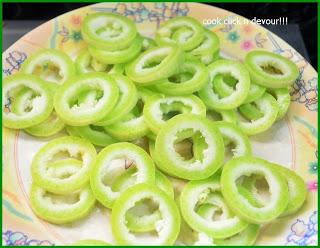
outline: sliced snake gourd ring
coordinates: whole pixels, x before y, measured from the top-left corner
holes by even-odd
[[[232,94],[234,90],[233,89],[236,83],[236,81],[231,81],[225,82],[225,78],[221,75],[219,75],[215,77],[213,84],[213,86],[215,90],[219,95],[220,96],[224,97],[228,96]],[[266,89],[265,87],[252,83],[251,83],[248,95],[247,96],[243,103],[243,104],[252,102],[258,99],[265,93]]]
[[[256,223],[257,224],[269,222],[281,215],[287,207],[289,199],[289,193],[286,179],[268,162],[262,159],[251,157],[237,157],[239,158],[234,158],[226,163],[223,168],[221,178],[221,187],[224,198],[231,209],[240,217],[252,223]],[[257,176],[261,177],[260,182],[261,190],[260,188],[261,196],[265,198],[264,205],[260,206],[256,206],[249,201],[241,194],[239,192],[237,185],[244,185],[244,182],[252,176]]]
[[[112,73],[121,74],[124,72],[124,64],[109,64],[103,63],[100,61],[92,57],[88,51],[89,50],[83,50],[78,56],[75,62],[76,68],[78,73],[82,74],[90,72],[106,72],[109,74],[114,74]]]
[[[287,88],[281,88],[277,89],[269,89],[267,90],[277,101],[279,108],[279,109],[276,121],[277,120],[279,120],[283,118],[287,112],[289,108],[291,99],[289,91]]]
[[[76,137],[67,136],[52,140],[40,149],[34,157],[31,166],[31,171],[32,177],[35,183],[45,189],[53,193],[62,194],[67,194],[81,188],[89,182],[89,173],[93,165],[93,161],[96,156],[96,152],[94,146],[89,142],[83,139]]]
[[[87,239],[83,240],[79,240],[71,244],[73,246],[111,246],[111,244],[104,241],[91,239]]]
[[[204,179],[216,172],[222,165],[224,156],[224,146],[222,137],[217,129],[206,118],[191,114],[182,114],[174,117],[168,121],[163,126],[158,134],[155,144],[155,152],[160,159],[157,161],[157,165],[162,171],[180,178],[191,180]],[[205,148],[202,152],[202,159],[180,155],[176,150],[176,145],[185,139],[191,138],[196,135],[200,135],[206,144]],[[185,137],[180,138],[181,135]]]
[[[112,227],[113,234],[118,245],[170,245],[174,244],[180,229],[180,216],[179,211],[173,199],[172,199],[165,193],[154,185],[143,183],[133,186],[122,193],[120,197],[115,202],[111,217]],[[134,211],[137,203],[147,200],[151,201],[154,205],[158,206],[158,210],[160,213],[161,218],[155,224],[155,230],[152,232],[145,232],[139,235],[128,228],[126,218],[128,212]]]
[[[142,48],[142,44],[143,38],[139,35],[131,42],[133,43],[129,45],[129,47],[119,50],[112,51],[100,49],[94,46],[89,45],[88,50],[91,55],[96,59],[106,64],[115,64],[126,63],[137,57],[140,52]]]
[[[109,125],[121,120],[122,119],[133,109],[136,104],[138,100],[138,93],[136,88],[134,84],[128,77],[118,74],[117,74],[112,75],[112,76],[116,83],[119,89],[119,96],[118,101],[114,108],[104,118],[100,120],[96,123],[95,124],[99,126],[104,126]]]
[[[106,146],[117,142],[117,140],[112,137],[107,133],[103,127],[91,125],[87,125],[89,126],[83,126],[79,127],[69,126],[67,128],[67,133],[68,131],[71,136],[78,136],[85,139],[89,141],[93,144],[97,146],[105,147]]]
[[[73,61],[64,53],[60,51],[52,49],[42,49],[37,52],[31,55],[22,65],[21,72],[28,74],[32,74],[38,76],[47,82],[53,83],[62,84],[68,80],[75,75],[76,71]]]
[[[155,95],[147,99],[145,106],[143,110],[143,114],[146,122],[151,130],[156,134],[157,134],[165,122],[175,115],[179,114],[190,113],[201,116],[205,117],[206,113],[206,108],[202,101],[197,97],[193,95],[185,96],[173,96]]]
[[[156,210],[150,213],[149,209],[153,207],[148,205],[148,202],[145,203],[141,203],[137,204],[139,211],[138,215],[135,213],[128,212],[126,216],[127,224],[130,231],[139,232],[144,232],[151,231],[155,230],[155,223],[161,219],[160,211]],[[135,183],[135,169],[129,169],[117,179],[112,188],[116,191],[123,191],[128,188]],[[174,199],[174,192],[172,184],[166,176],[160,172],[156,170],[155,177],[155,185],[173,199]],[[143,217],[140,216],[144,213]]]
[[[219,54],[220,42],[218,36],[213,32],[209,30],[205,29],[204,36],[204,38],[200,45],[193,49],[194,50],[189,51],[189,53],[199,58],[200,58],[201,62],[207,65],[213,62],[213,61]]]
[[[219,122],[214,122],[214,123],[223,136],[225,145],[226,147],[230,142],[233,147],[231,149],[232,152],[234,157],[246,156],[251,155],[252,151],[250,142],[248,137],[237,125],[223,121],[217,121]]]
[[[145,89],[139,89],[138,94],[138,101],[136,106],[128,113],[126,117],[110,125],[104,126],[105,130],[111,135],[115,138],[121,141],[133,141],[138,139],[149,134],[150,131],[145,121],[145,117],[142,115],[143,111],[144,105],[147,100],[152,94],[152,92]]]
[[[293,171],[289,169],[282,166],[276,164],[272,164],[272,165],[279,173],[283,175],[287,181],[289,192],[289,202],[287,207],[281,215],[282,216],[280,217],[289,215],[294,213],[298,211],[301,207],[305,201],[307,196],[307,190],[306,185],[303,179],[297,174]]]
[[[75,192],[65,195],[56,194],[49,192],[35,184],[32,184],[31,189],[30,196],[31,206],[36,215],[41,218],[51,223],[58,224],[64,224],[72,222],[83,218],[89,214],[95,204],[95,198],[91,190],[89,185]]]
[[[39,124],[47,119],[50,115],[53,109],[53,99],[51,91],[43,80],[35,76],[23,74],[18,74],[6,77],[3,81],[2,92],[2,111],[3,125],[8,128],[17,129],[27,128]]]
[[[164,22],[161,27],[157,30],[155,39],[158,44],[161,45],[177,44],[180,47],[185,51],[191,50],[198,46],[202,42],[204,38],[204,30],[202,25],[196,20],[190,17],[177,17]]]
[[[52,111],[50,115],[47,119],[40,123],[24,129],[28,134],[38,137],[48,137],[57,133],[62,130],[65,126],[64,122],[58,117],[55,111]],[[34,93],[31,89],[25,88],[23,88],[15,95],[14,100],[11,104],[11,110],[12,112],[18,114],[16,115],[21,115],[26,114],[26,106],[25,106],[32,97]]]
[[[241,105],[245,100],[249,92],[250,86],[250,77],[248,72],[244,66],[240,62],[228,60],[217,60],[208,66],[209,73],[211,80],[203,89],[199,91],[199,95],[206,105],[211,108],[221,110],[233,109]],[[214,90],[213,85],[215,77],[221,75],[230,76],[236,80],[235,90],[228,96],[220,98],[219,94]]]
[[[126,75],[132,80],[138,84],[143,85],[154,84],[158,80],[169,77],[174,74],[178,72],[181,63],[183,58],[183,54],[181,49],[176,46],[170,46],[162,46],[151,48],[147,50],[141,54],[134,60],[127,64],[125,68]]]
[[[188,95],[200,90],[209,82],[209,74],[207,69],[205,65],[195,59],[186,59],[182,65],[179,72],[167,78],[160,80],[155,84],[155,88],[159,91],[165,94],[170,95]]]
[[[268,88],[283,88],[288,86],[292,84],[297,78],[299,74],[298,67],[291,61],[283,56],[266,51],[262,51],[256,50],[257,51],[252,51],[247,54],[244,61],[245,65],[249,72],[251,77],[254,82]]]
[[[112,51],[122,49],[128,47],[137,36],[137,31],[134,23],[129,19],[125,17],[118,14],[112,13],[94,13],[86,16],[83,22],[81,31],[84,39],[88,44],[96,47],[102,49],[110,50]]]
[[[239,110],[243,117],[249,121],[247,121],[238,119],[238,124],[241,129],[248,135],[254,135],[265,131],[270,128],[275,121],[278,115],[279,106],[276,100],[270,94],[266,93],[260,98],[251,103],[244,104],[239,107]]]
[[[259,234],[260,228],[260,226],[255,224],[249,224],[248,227],[239,233],[226,239],[215,239],[214,241],[215,245],[224,246],[250,246],[254,245],[257,238]]]
[[[222,135],[224,141],[225,149],[229,146],[232,154],[232,157],[247,156],[251,155],[252,151],[250,142],[248,137],[237,125],[223,121],[218,121],[213,123],[218,129]],[[194,140],[193,152],[195,156],[201,157],[201,149],[203,149],[203,140],[202,143],[200,138]],[[226,154],[225,159],[230,159],[230,154]]]
[[[98,121],[108,114],[113,108],[117,102],[119,91],[117,86],[113,78],[100,72],[93,72],[75,77],[60,87],[56,93],[54,99],[54,106],[56,111],[60,118],[64,120],[68,125],[81,126],[91,124]],[[88,96],[81,101],[80,96],[84,95]]]
[[[202,180],[188,182],[181,192],[180,200],[181,214],[190,227],[198,232],[202,232],[215,239],[223,239],[234,235],[242,231],[248,226],[247,222],[239,218],[232,213],[220,193],[220,186],[219,177],[210,177],[210,178]],[[220,217],[215,218],[216,211],[221,213]],[[207,207],[211,207],[212,211],[205,211]]]
[[[91,173],[90,181],[92,189],[98,201],[108,208],[112,208],[115,200],[120,196],[121,192],[115,191],[113,189],[113,184],[118,177],[131,167],[136,170],[134,183],[154,183],[155,179],[155,167],[153,162],[149,155],[141,148],[130,143],[117,143],[108,146],[99,153],[94,165],[94,167]]]

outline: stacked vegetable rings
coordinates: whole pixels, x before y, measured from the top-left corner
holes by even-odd
[[[95,202],[95,198],[89,184],[89,174],[91,171],[96,154],[94,146],[89,142],[80,138],[67,136],[53,140],[40,149],[33,159],[31,167],[31,171],[33,182],[30,194],[31,204],[32,208],[39,217],[50,222],[58,224],[68,223],[82,218],[89,214],[90,210],[94,207]],[[61,154],[66,153],[66,155]]]
[[[143,149],[129,143],[116,143],[118,144],[109,145],[100,152],[95,162],[91,177],[91,186],[96,197],[104,206],[111,208],[115,201],[120,196],[120,192],[114,191],[112,189],[112,181],[116,179],[117,175],[120,175],[130,168],[135,168],[135,180],[134,184],[143,183],[155,183],[155,167],[153,161]]]

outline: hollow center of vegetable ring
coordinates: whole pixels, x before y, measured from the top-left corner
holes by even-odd
[[[81,168],[82,168],[84,161],[83,155],[81,151],[74,152],[70,152],[70,151],[66,149],[64,150],[60,150],[55,153],[47,160],[46,165],[46,175],[52,178],[60,179],[62,180],[67,179],[78,173]]]
[[[267,181],[263,176],[253,174],[249,176],[248,175],[242,176],[237,179],[236,184],[238,188],[239,193],[254,206],[259,208],[263,207],[269,203],[271,199],[270,187]]]
[[[213,110],[208,109],[206,112],[206,115],[209,120],[216,121],[222,121],[223,119],[222,115],[220,115],[222,114],[218,112]]]
[[[260,68],[266,73],[273,75],[284,75],[283,71],[279,68],[279,66],[272,62],[267,62],[269,63],[264,63],[259,65]]]
[[[89,88],[83,87],[79,92],[77,96],[73,98],[69,99],[69,107],[72,109],[78,109],[76,110],[82,109],[86,110],[84,109],[95,107],[100,100],[101,99],[103,98],[104,94],[103,90],[98,88]]]
[[[159,237],[159,232],[163,227],[161,224],[162,217],[159,208],[159,203],[155,201],[151,198],[147,197],[135,202],[134,206],[127,210],[125,215],[127,228],[129,229],[131,233],[140,238],[147,236]]]
[[[191,112],[192,108],[191,107],[186,105],[179,101],[175,101],[170,103],[163,102],[165,103],[160,103],[160,109],[162,113],[162,120],[165,121],[166,121],[179,114]]]
[[[230,86],[235,87],[235,86],[238,82],[238,79],[233,76],[229,73],[225,73],[220,75],[222,75],[222,77],[223,81]]]
[[[240,106],[236,112],[237,115],[240,121],[247,122],[255,121],[263,117],[264,116],[264,112],[261,110],[260,106],[257,105],[256,102],[252,102]]]
[[[31,112],[38,106],[34,103],[39,99],[41,98],[41,94],[33,89],[30,88],[25,86],[18,86],[20,87],[16,87],[13,89],[6,95],[11,101],[12,106],[11,111],[18,115],[23,115],[27,113]]]
[[[142,66],[142,69],[149,69],[159,66],[162,62],[162,61],[169,55],[165,53],[163,54],[157,54],[154,56],[150,56],[146,59],[145,60]]]
[[[149,198],[145,198],[135,203],[135,206],[129,209],[126,214],[128,217],[128,215],[132,215],[138,217],[142,217],[146,215],[150,215],[154,213],[155,211],[159,210],[159,204],[154,201],[153,199]]]
[[[51,61],[46,61],[43,63],[35,66],[33,72],[32,70],[32,74],[36,75],[43,79],[43,80],[52,82],[59,83],[64,79],[64,76],[61,69],[59,65]]]
[[[124,156],[116,158],[109,162],[109,164],[104,173],[102,177],[102,182],[105,186],[110,187],[113,191],[117,192],[121,192],[136,183],[137,177],[137,173],[138,171],[135,163],[136,162]]]
[[[123,31],[123,29],[122,25],[118,22],[111,21],[107,21],[104,25],[100,25],[95,31],[96,35],[100,37],[105,39],[110,38],[114,38],[120,36]]]
[[[66,195],[56,194],[51,193],[47,191],[44,191],[42,195],[43,199],[53,205],[73,205],[79,202],[80,200],[80,193],[78,193],[78,192]]]
[[[109,72],[113,67],[113,65],[109,64],[104,64],[97,60],[92,57],[91,57],[87,64],[86,65],[86,69],[89,71],[105,72]]]
[[[183,160],[187,161],[191,161],[199,160],[202,162],[204,158],[203,151],[207,149],[208,145],[205,140],[200,131],[196,131],[195,133],[193,129],[186,129],[177,133],[175,142],[174,143],[174,147],[175,151]]]

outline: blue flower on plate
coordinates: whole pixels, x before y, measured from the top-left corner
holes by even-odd
[[[231,32],[228,34],[227,39],[231,41],[232,43],[236,43],[239,39],[240,37],[236,31],[232,31],[234,32]]]

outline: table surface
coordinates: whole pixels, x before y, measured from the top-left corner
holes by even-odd
[[[4,20],[3,31],[3,51],[4,51],[25,34],[37,27],[45,22],[44,20],[29,20],[31,21],[23,20],[12,20],[8,21]],[[305,46],[298,24],[287,24],[289,25],[277,26],[267,26],[265,27],[283,39],[294,48],[306,59],[310,62],[308,53]]]

